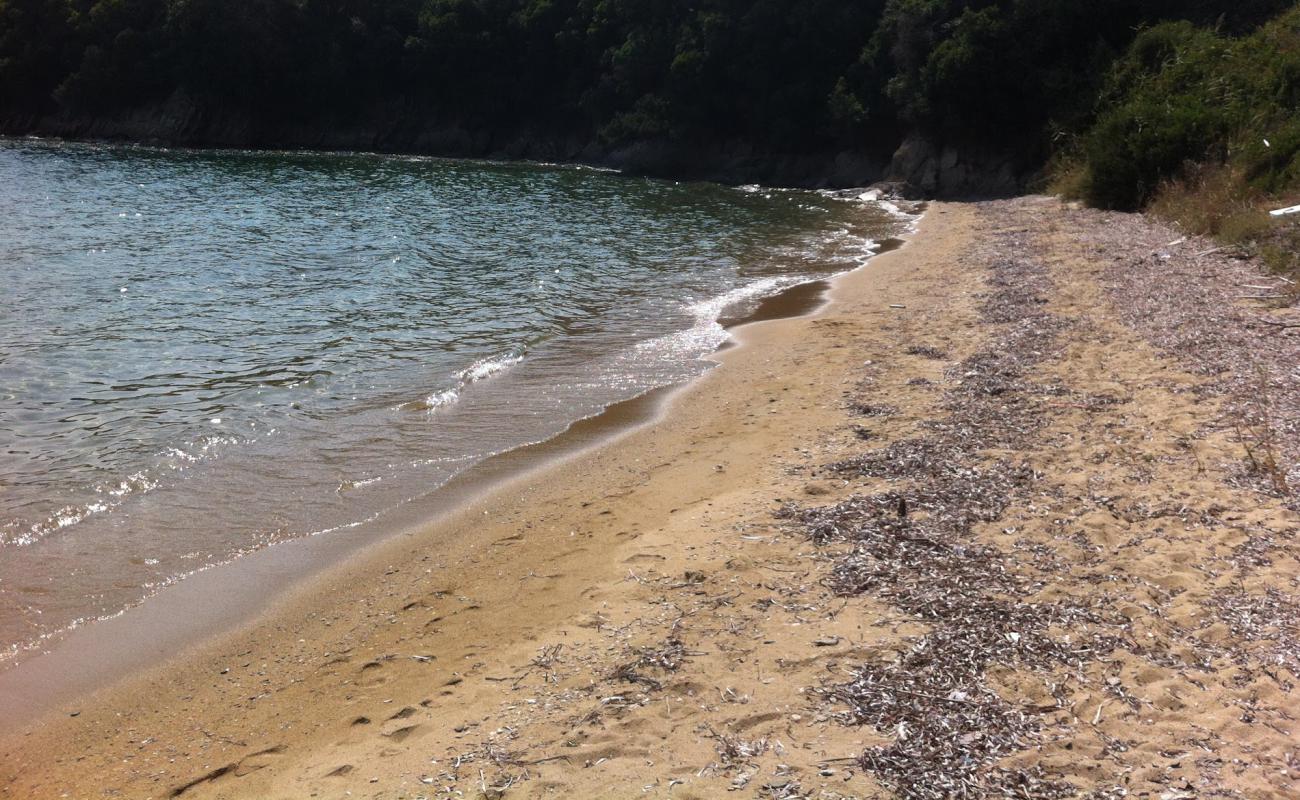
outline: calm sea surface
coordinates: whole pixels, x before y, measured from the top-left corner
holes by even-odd
[[[792,284],[854,267],[904,224],[884,208],[823,194],[634,179],[587,169],[360,155],[176,151],[0,140],[0,270],[5,286],[0,321],[0,665],[74,625],[118,612],[183,575],[278,541],[362,526],[421,496],[485,457],[550,437],[615,402],[698,375],[726,334],[716,320]]]

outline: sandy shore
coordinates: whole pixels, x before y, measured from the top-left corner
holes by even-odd
[[[510,482],[446,520],[377,547],[298,590],[257,619],[0,739],[0,797],[373,798],[458,797],[757,797],[1020,796],[1293,797],[1300,789],[1295,735],[1297,515],[1244,469],[1243,445],[1210,381],[1126,316],[1111,273],[1117,256],[1089,235],[1107,223],[1036,198],[1004,203],[932,206],[913,242],[836,281],[823,312],[740,327],[719,368],[671,398],[663,415],[606,445]]]

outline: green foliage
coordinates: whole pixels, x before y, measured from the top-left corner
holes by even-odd
[[[651,140],[689,146],[727,145],[775,155],[852,150],[887,156],[907,133],[920,133],[943,144],[1016,154],[1025,168],[1042,164],[1066,142],[1084,163],[1090,197],[1116,207],[1136,207],[1189,159],[1233,160],[1254,185],[1273,192],[1296,186],[1300,135],[1295,0],[757,0],[0,0],[0,123],[6,130],[39,130],[45,117],[84,119],[127,113],[183,97],[212,121],[230,116],[257,121],[269,138],[289,124],[303,130],[401,116],[400,125],[458,126],[489,142],[516,136],[621,145]]]
[[[48,109],[52,104],[52,92],[73,66],[76,50],[71,44],[71,8],[63,3],[50,0],[0,0],[0,107],[32,112]]]
[[[1099,119],[1087,135],[1084,149],[1088,173],[1087,199],[1100,206],[1125,209],[1137,208],[1149,201],[1164,182],[1182,175],[1191,164],[1235,164],[1250,185],[1273,194],[1300,188],[1300,12],[1296,7],[1247,36],[1234,38],[1184,22],[1162,24],[1143,31],[1114,66],[1101,97]]]

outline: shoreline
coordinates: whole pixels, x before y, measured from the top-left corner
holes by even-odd
[[[890,155],[828,151],[788,155],[769,153],[756,159],[720,148],[681,152],[665,151],[645,161],[646,149],[634,147],[612,150],[592,146],[518,147],[375,147],[374,141],[302,142],[295,145],[261,145],[249,141],[194,140],[172,139],[165,136],[142,136],[131,133],[100,135],[19,132],[11,125],[9,133],[0,133],[0,140],[133,148],[201,153],[242,152],[257,154],[290,154],[405,158],[475,162],[485,164],[505,164],[598,171],[634,179],[643,178],[740,186],[755,183],[776,188],[846,191],[889,180]]]
[[[328,523],[294,526],[295,518],[281,524],[284,531],[311,531],[267,547],[257,543],[240,550],[219,541],[209,553],[176,566],[163,555],[164,566],[142,580],[140,591],[129,597],[123,593],[100,596],[89,590],[83,594],[102,600],[94,604],[59,606],[30,603],[31,616],[44,624],[23,630],[24,619],[15,614],[13,646],[0,661],[0,715],[26,720],[56,699],[70,699],[75,693],[97,687],[160,656],[252,619],[260,607],[285,593],[283,584],[318,572],[368,544],[433,523],[503,481],[574,453],[641,424],[659,413],[658,404],[690,372],[703,370],[710,357],[690,358],[688,369],[662,374],[607,392],[615,398],[668,379],[675,382],[601,408],[605,395],[579,409],[581,413],[597,412],[552,433],[575,415],[572,408],[544,427],[500,437],[482,451],[495,451],[467,468],[459,463],[421,486],[408,482],[413,488],[387,504],[357,505],[355,515],[334,514]],[[706,298],[685,308],[695,318],[695,327],[670,334],[707,330],[710,337],[690,353],[701,352],[724,337],[720,329],[814,310],[827,284],[819,277],[852,264],[818,251],[824,258],[814,267],[789,276],[737,278],[738,287]],[[163,512],[148,518],[158,526],[136,525],[137,530],[166,533],[174,523]],[[272,505],[250,510],[246,518],[275,516],[274,494],[266,493]],[[97,568],[105,587],[112,583],[112,572],[102,560]],[[55,577],[40,575],[29,579],[34,584],[60,586]],[[858,203],[838,198],[832,202],[853,213]],[[882,245],[863,236],[864,252]],[[168,612],[145,608],[151,604],[172,606]],[[69,687],[58,687],[59,675],[69,676]],[[143,472],[166,471],[155,464],[143,467]],[[21,587],[26,576],[19,574],[13,585]],[[227,469],[234,476],[244,472],[237,466]],[[896,209],[879,213],[887,221]],[[472,446],[456,453],[476,453]],[[95,575],[95,565],[83,571]]]
[[[657,391],[613,408],[613,416],[631,416],[602,431],[598,421],[587,420],[574,426],[579,440],[590,426],[595,437],[556,458],[542,460],[502,481],[486,483],[465,492],[457,506],[423,525],[404,526],[382,541],[362,544],[359,537],[317,537],[289,542],[187,578],[121,616],[73,632],[49,655],[28,659],[0,676],[0,692],[9,694],[11,718],[25,718],[11,742],[89,715],[84,709],[147,695],[132,687],[168,680],[168,675],[189,669],[279,619],[321,603],[320,598],[333,595],[329,587],[354,582],[345,575],[375,574],[377,566],[420,541],[422,550],[450,563],[488,546],[484,535],[455,535],[477,527],[471,520],[506,494],[535,492],[534,480],[555,486],[566,472],[596,459],[638,463],[636,438],[654,438],[658,427],[669,426],[681,431],[689,426],[688,415],[680,409],[686,397],[701,394],[745,354],[761,362],[762,341],[782,338],[775,329],[785,324],[806,324],[834,305],[844,283],[907,250],[905,246],[870,258],[865,265],[830,278],[793,286],[756,308],[750,318],[725,320],[733,338],[711,358],[721,364],[690,383]],[[331,543],[354,560],[344,563],[346,555],[327,558],[325,567],[311,570],[292,588],[272,591],[274,599],[265,609],[257,595],[245,595],[228,585],[233,572],[242,571],[246,582],[277,580],[297,560],[296,551],[319,548],[329,552]],[[81,648],[83,637],[114,648],[121,660],[108,682],[81,674],[71,692],[52,692],[50,664],[69,670],[87,670]],[[211,599],[222,594],[236,599],[215,624],[198,632],[184,619],[187,613],[212,613]],[[136,626],[135,636],[121,636],[114,628]],[[178,594],[190,594],[184,603],[171,601]],[[556,439],[536,447],[557,447]],[[36,706],[53,702],[44,712]]]
[[[29,725],[57,712],[60,707],[111,687],[135,671],[174,659],[174,652],[192,650],[254,622],[327,573],[345,567],[349,558],[367,559],[368,552],[398,537],[409,536],[440,525],[516,483],[596,449],[615,446],[622,438],[672,413],[673,400],[716,367],[718,354],[738,345],[733,334],[706,359],[715,365],[692,381],[663,386],[614,403],[591,416],[579,419],[554,436],[488,457],[411,502],[368,523],[279,543],[229,561],[216,563],[185,576],[117,614],[64,631],[49,648],[0,668],[0,712],[11,724]],[[764,298],[744,314],[721,317],[717,323],[729,332],[752,324],[812,315],[828,303],[827,295],[842,273],[789,285]],[[903,240],[889,239],[866,263],[901,246]]]
[[[1293,735],[1300,656],[1289,633],[1300,620],[1296,512],[1245,464],[1229,380],[1206,368],[1206,353],[1167,339],[1166,319],[1243,331],[1253,316],[1206,316],[1190,291],[1241,278],[1243,267],[1193,241],[1167,258],[1150,253],[1175,237],[1144,217],[1099,214],[1034,197],[990,203],[932,205],[907,246],[837,278],[819,312],[742,327],[715,369],[675,393],[668,412],[606,445],[517,481],[435,527],[393,540],[313,581],[253,623],[67,710],[78,712],[0,738],[0,797],[98,796],[211,798],[414,797],[789,798],[948,797],[955,785],[972,796],[1293,797],[1298,788]],[[1196,267],[1198,277],[1162,284],[1174,258]],[[1230,357],[1245,339],[1215,343],[1211,357]],[[1187,314],[1130,315],[1154,302]],[[1276,339],[1267,364],[1294,365]]]
[[[864,264],[841,273],[788,285],[739,315],[725,314],[717,321],[730,335],[706,360],[715,365],[693,380],[657,388],[608,406],[593,416],[576,420],[560,433],[539,442],[525,444],[487,458],[410,503],[363,525],[287,541],[193,572],[118,613],[66,631],[47,649],[0,668],[0,711],[13,724],[28,725],[57,712],[60,707],[115,685],[133,672],[172,660],[176,651],[189,651],[255,622],[322,576],[398,538],[436,527],[516,483],[596,449],[614,446],[624,437],[671,414],[673,401],[718,366],[718,355],[739,345],[735,331],[748,325],[813,315],[827,304],[836,280],[903,246],[905,239],[887,239]]]

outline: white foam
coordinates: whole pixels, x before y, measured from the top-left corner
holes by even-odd
[[[172,447],[165,450],[165,455],[184,463],[194,463],[198,461],[198,457],[186,451],[179,448]]]
[[[479,360],[457,373],[457,382],[454,386],[432,393],[419,403],[409,403],[398,406],[399,410],[415,408],[428,411],[432,411],[452,405],[460,399],[462,391],[469,385],[485,380],[504,372],[524,359],[523,351],[513,351],[508,353]]]
[[[685,309],[695,320],[690,328],[644,341],[634,346],[633,351],[661,353],[676,358],[704,356],[726,342],[730,336],[720,322],[724,313],[732,307],[772,295],[787,287],[803,282],[807,278],[796,276],[784,276],[763,278],[706,299],[685,303]]]
[[[434,393],[425,398],[424,405],[427,409],[431,410],[446,406],[455,403],[459,398],[460,393],[458,388],[453,387],[442,391]]]
[[[374,476],[374,477],[352,480],[345,480],[340,483],[336,490],[336,494],[341,494],[344,492],[363,488],[378,483],[382,480],[382,476]]]
[[[802,282],[806,279],[798,276],[766,277],[736,288],[715,297],[689,304],[687,308],[695,318],[697,326],[706,327],[717,324],[723,313],[729,308],[744,302],[764,297],[775,293],[786,287]]]
[[[914,228],[922,214],[908,211],[898,204],[897,197],[878,187],[863,190],[859,189],[841,190],[819,190],[818,193],[825,197],[875,206],[896,219],[908,223],[909,228]]]
[[[459,373],[460,380],[465,383],[471,383],[486,379],[500,373],[521,362],[525,356],[519,353],[511,353],[504,355],[480,360]]]

